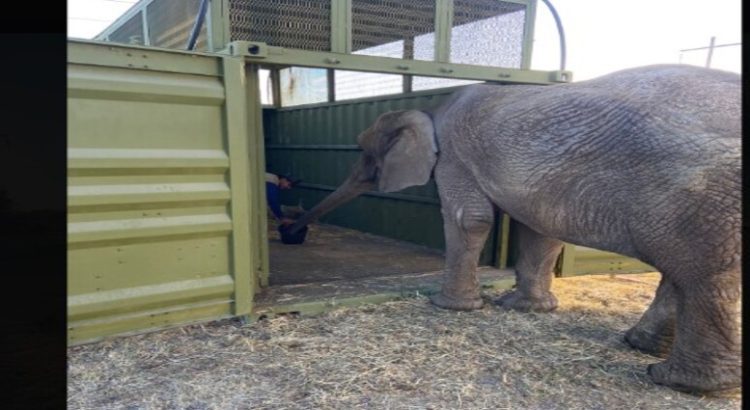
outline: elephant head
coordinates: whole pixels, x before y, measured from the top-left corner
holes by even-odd
[[[414,110],[388,112],[378,117],[374,124],[357,136],[358,145],[362,148],[362,153],[346,180],[333,192],[299,219],[289,230],[293,233],[339,206],[368,191],[376,189],[382,192],[395,192],[411,186],[427,184],[437,159],[437,148],[432,120],[426,113]]]

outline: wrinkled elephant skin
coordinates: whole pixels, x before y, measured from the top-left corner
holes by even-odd
[[[741,80],[738,74],[687,66],[654,66],[625,70],[588,81],[545,86],[480,84],[462,88],[430,112],[411,110],[385,113],[357,138],[363,154],[342,186],[301,218],[295,229],[305,225],[369,189],[390,192],[427,183],[433,173],[440,195],[446,243],[445,274],[441,292],[432,298],[434,305],[466,311],[483,306],[476,271],[479,254],[492,225],[495,206],[519,222],[519,259],[516,265],[517,289],[495,302],[506,308],[527,311],[552,311],[558,304],[550,289],[552,271],[564,241],[631,256],[657,268],[663,276],[654,301],[638,323],[626,333],[625,340],[638,349],[665,357],[663,362],[649,366],[648,373],[655,382],[683,391],[710,393],[739,388],[741,376],[741,356],[739,310],[741,295],[740,257],[741,227]]]

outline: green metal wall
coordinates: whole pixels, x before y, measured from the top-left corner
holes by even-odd
[[[294,189],[283,193],[282,202],[288,205],[300,204],[306,209],[310,209],[338,186],[347,176],[360,153],[356,140],[357,135],[372,124],[380,114],[393,110],[426,108],[438,104],[455,89],[442,89],[430,91],[331,103],[275,109],[264,109],[264,124],[267,164],[270,172],[290,173],[304,181]],[[397,193],[367,193],[321,218],[321,222],[343,226],[391,238],[403,240],[439,249],[444,249],[443,225],[439,200],[435,183],[432,179],[427,185],[408,188]],[[485,265],[495,263],[497,226],[491,234],[483,251],[480,262]]]
[[[262,269],[263,247],[257,228],[260,219],[260,171],[250,163],[263,157],[252,146],[253,133],[259,134],[258,119],[252,116],[253,100],[248,97],[255,82],[240,59],[77,42],[69,42],[68,75],[68,342],[74,344],[107,336],[195,321],[249,314],[258,271]]]

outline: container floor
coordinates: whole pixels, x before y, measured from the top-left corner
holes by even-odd
[[[333,225],[317,224],[310,225],[305,242],[300,245],[286,245],[281,242],[275,223],[271,222],[268,227],[270,268],[269,285],[273,286],[359,279],[435,271],[443,269],[444,258],[442,251]]]

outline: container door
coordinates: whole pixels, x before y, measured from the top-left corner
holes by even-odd
[[[259,114],[247,115],[260,109],[257,99],[257,80],[242,59],[83,42],[68,42],[68,338],[70,345],[113,335],[136,332],[193,322],[250,314],[259,271],[263,271],[263,247],[257,227],[261,220],[259,178],[263,150],[258,148]]]

